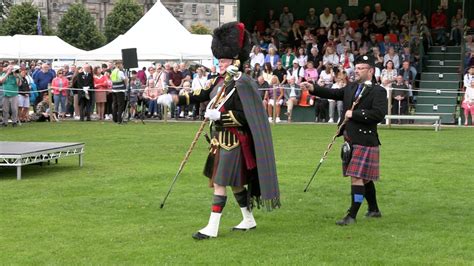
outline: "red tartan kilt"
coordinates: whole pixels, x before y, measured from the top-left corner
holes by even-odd
[[[352,157],[350,162],[347,166],[343,165],[343,176],[349,176],[359,178],[366,180],[377,181],[379,178],[379,146],[369,147],[370,146],[353,145],[353,150]]]

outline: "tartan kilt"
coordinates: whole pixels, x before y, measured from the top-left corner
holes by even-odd
[[[230,186],[241,187],[247,184],[247,182],[250,172],[246,169],[244,159],[242,155],[241,149],[240,145],[231,150],[227,150],[219,146],[216,156],[213,169],[212,182],[222,186]]]
[[[366,180],[375,181],[379,180],[379,146],[375,146],[373,147],[357,145],[353,145],[352,157],[348,165],[343,165],[343,176],[349,176],[359,178]]]

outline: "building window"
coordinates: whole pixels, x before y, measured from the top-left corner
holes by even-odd
[[[211,15],[211,5],[207,4],[205,6],[205,14],[207,15]]]
[[[197,4],[192,4],[192,9],[191,7],[192,11],[192,14],[197,14]]]
[[[219,8],[219,14],[220,16],[224,16],[224,12],[225,8],[223,5],[220,5]]]
[[[183,13],[183,4],[180,4],[176,5],[176,10],[175,8],[177,14],[178,12],[179,14]]]
[[[237,6],[233,5],[235,6],[232,6],[232,11],[233,17],[237,17]]]

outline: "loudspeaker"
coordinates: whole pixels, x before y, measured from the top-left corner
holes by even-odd
[[[122,49],[122,57],[123,65],[125,69],[137,68],[138,66],[137,53],[137,49],[135,48],[131,48],[127,49]]]

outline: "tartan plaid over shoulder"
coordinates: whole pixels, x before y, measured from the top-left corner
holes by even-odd
[[[242,74],[241,78],[237,80],[235,86],[241,101],[246,119],[252,135],[256,157],[258,177],[261,195],[261,199],[256,199],[268,210],[280,207],[280,194],[276,168],[274,152],[270,126],[262,102],[260,95],[258,94],[257,85],[248,75]]]

